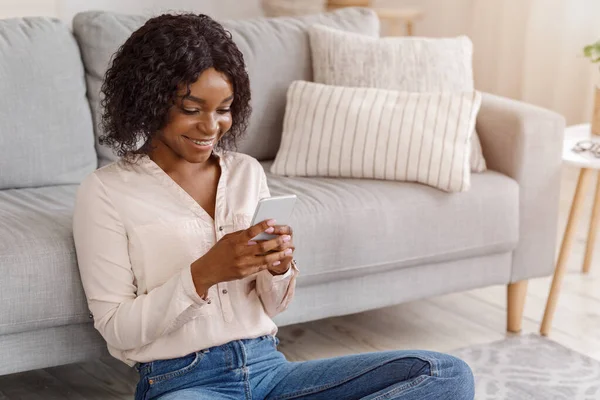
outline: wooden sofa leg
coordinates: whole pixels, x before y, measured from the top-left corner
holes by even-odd
[[[507,287],[507,331],[510,332],[517,333],[521,331],[522,327],[522,319],[527,291],[528,281],[526,280],[510,283]]]

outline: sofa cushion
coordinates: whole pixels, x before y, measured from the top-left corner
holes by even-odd
[[[72,234],[72,213],[77,185],[7,190],[0,191],[0,277],[0,305],[0,335],[89,321],[89,314],[77,266]]]
[[[97,162],[94,146],[91,114],[87,100],[83,68],[78,47],[68,28],[57,20],[46,18],[0,19],[0,121],[0,189],[79,183],[87,174],[95,169]]]
[[[297,248],[297,259],[301,275],[298,279],[299,285],[354,277],[399,268],[404,268],[426,263],[435,263],[510,251],[514,249],[518,241],[518,221],[519,189],[517,183],[510,178],[493,171],[472,175],[471,191],[449,194],[421,184],[360,179],[286,177],[269,174],[271,161],[261,163],[266,172],[271,195],[296,194],[298,198],[291,223],[295,233],[294,241]]]
[[[238,151],[246,153],[260,160],[274,158],[279,147],[288,86],[295,80],[312,81],[312,61],[307,30],[309,25],[316,23],[358,33],[377,35],[379,30],[379,22],[375,13],[366,9],[346,9],[330,13],[290,18],[258,19],[238,21],[224,21],[223,25],[231,32],[234,40],[244,55],[251,83],[253,112],[246,138],[240,142]],[[102,134],[97,125],[99,119],[99,95],[101,84],[111,56],[133,31],[143,24],[148,17],[124,15],[95,11],[76,14],[73,23],[74,33],[79,43],[85,65],[88,88],[88,97],[96,120],[96,136]],[[101,166],[117,158],[111,150],[97,144]]]
[[[295,193],[298,199],[291,225],[295,228],[296,255],[301,271],[298,286],[354,277],[427,263],[444,262],[514,250],[518,237],[518,186],[512,179],[492,171],[472,176],[472,187],[469,192],[451,195],[423,185],[373,180],[322,178],[289,178],[266,174],[272,195]],[[77,185],[0,191],[0,273],[5,278],[0,281],[0,335],[90,321],[89,314],[77,266],[72,234],[72,212]],[[269,171],[270,162],[263,162],[264,171]]]
[[[449,192],[461,192],[470,190],[470,171],[469,158],[477,113],[481,103],[481,94],[477,92],[409,92],[371,88],[334,86],[296,80],[290,87],[287,97],[287,104],[281,145],[271,169],[272,174],[291,176],[321,176],[378,179],[397,181],[419,182]]]
[[[367,87],[410,92],[470,92],[474,90],[473,67],[473,46],[471,41],[466,35],[453,38],[397,37],[375,38],[339,30],[329,27],[314,25],[309,30],[315,82],[336,86]],[[487,168],[478,136],[475,132],[471,137],[471,167],[474,172],[484,172]]]

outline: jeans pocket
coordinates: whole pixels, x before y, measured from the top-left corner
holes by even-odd
[[[179,377],[183,376],[193,370],[205,356],[205,351],[200,351],[175,359],[153,361],[152,364],[151,371],[147,379],[150,386],[152,386]]]

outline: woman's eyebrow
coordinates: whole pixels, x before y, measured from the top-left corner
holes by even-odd
[[[202,104],[206,103],[207,102],[203,99],[196,97],[192,95],[188,95],[183,97],[184,101],[186,99],[191,100],[197,103]],[[233,100],[234,96],[233,94],[228,97],[224,99],[221,103],[222,104],[231,100]]]

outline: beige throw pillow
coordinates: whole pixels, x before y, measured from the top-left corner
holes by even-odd
[[[354,87],[369,87],[410,92],[469,92],[474,90],[472,63],[472,43],[466,35],[455,38],[434,38],[400,37],[380,38],[346,32],[321,25],[313,25],[309,30],[314,79],[315,82],[331,85]],[[472,140],[471,168],[475,173],[487,170],[478,136],[474,133]]]
[[[296,80],[290,87],[287,94],[287,101],[281,145],[271,169],[274,174],[292,176],[320,176],[377,179],[418,182],[450,192],[467,191],[470,187],[470,172],[469,167],[470,141],[481,101],[480,92],[415,93],[369,88],[352,88],[326,85]]]

